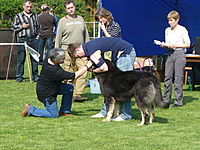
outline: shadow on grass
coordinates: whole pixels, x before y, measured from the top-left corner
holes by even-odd
[[[84,93],[83,92],[82,97],[87,97],[87,101],[93,101],[95,99],[99,98],[101,95],[103,99],[103,96],[100,94],[94,94],[88,93]]]
[[[183,102],[184,104],[193,102],[194,100],[198,100],[198,98],[195,98],[191,96],[184,96],[183,98]]]
[[[133,119],[135,120],[139,120],[140,122],[142,118],[141,115],[140,110],[138,109],[132,109]],[[165,118],[155,116],[154,121],[154,122],[161,123],[168,123],[168,120]],[[148,120],[147,120],[149,123],[149,117],[148,115]],[[155,113],[156,115],[156,112]]]

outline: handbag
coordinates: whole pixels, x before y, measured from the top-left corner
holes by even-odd
[[[143,71],[153,73],[155,74],[156,70],[156,67],[153,65],[151,65],[151,61],[150,58],[145,58],[142,63],[142,67],[139,61],[135,60],[135,61],[138,65],[140,67],[133,70],[136,70]],[[148,59],[148,66],[145,66],[145,63]]]

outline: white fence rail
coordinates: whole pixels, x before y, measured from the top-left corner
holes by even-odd
[[[100,30],[99,23],[97,22],[86,22],[86,23],[88,30],[89,34],[90,38],[89,36],[90,40],[97,38],[101,37],[100,36]]]

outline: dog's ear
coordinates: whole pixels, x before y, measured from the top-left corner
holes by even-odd
[[[95,64],[93,64],[91,68],[93,69],[91,70],[94,70],[99,67]]]
[[[115,62],[109,61],[111,60],[104,59],[104,60],[107,65],[109,69],[110,70],[114,70],[112,71],[117,70],[118,70],[118,69],[114,63]]]
[[[113,65],[114,65],[114,63],[107,59],[104,59],[104,60],[108,66]]]

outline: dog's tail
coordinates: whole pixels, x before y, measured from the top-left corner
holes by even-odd
[[[168,103],[161,101],[158,103],[156,103],[156,107],[164,108],[165,109],[169,108],[169,103]]]
[[[157,107],[166,109],[169,108],[170,104],[166,102],[163,102],[162,94],[160,84],[157,84],[157,86],[155,88],[157,92],[155,93],[157,93],[155,97],[155,106]]]

